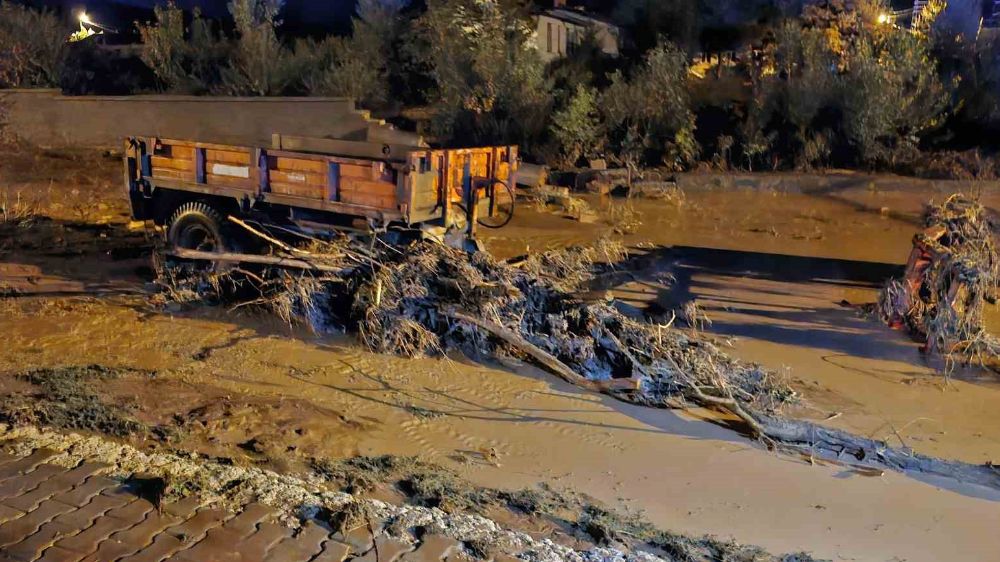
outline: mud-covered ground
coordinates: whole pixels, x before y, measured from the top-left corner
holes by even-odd
[[[147,451],[193,451],[208,459],[296,474],[327,474],[346,459],[394,454],[445,468],[467,486],[513,491],[550,489],[641,517],[664,529],[699,536],[707,533],[780,552],[808,551],[820,558],[863,560],[980,559],[999,548],[997,498],[985,491],[893,473],[877,474],[777,455],[729,430],[713,412],[675,413],[630,406],[568,386],[532,368],[475,364],[462,357],[410,360],[367,353],[349,337],[319,336],[246,311],[154,306],[144,290],[150,278],[147,232],[128,221],[117,160],[96,154],[8,150],[0,155],[0,206],[21,210],[0,223],[0,324],[5,343],[0,349],[0,414],[13,422],[52,425],[111,435]],[[785,371],[804,399],[788,413],[911,447],[923,453],[981,463],[1000,458],[1000,388],[993,373],[965,369],[946,378],[906,335],[884,328],[849,305],[873,301],[877,287],[905,261],[923,202],[962,189],[982,190],[989,207],[1000,208],[996,185],[970,186],[846,174],[820,177],[685,177],[683,201],[607,201],[591,200],[601,218],[586,224],[531,210],[520,212],[511,226],[487,237],[489,249],[504,256],[587,241],[617,229],[635,254],[628,271],[599,298],[613,298],[625,309],[661,323],[693,301],[707,319],[700,328],[730,339],[734,355]],[[480,509],[496,520],[571,544],[581,539],[564,523],[574,516],[532,517],[501,503],[452,508]],[[428,501],[404,474],[385,478],[363,492],[396,502],[463,501],[466,495],[449,489]]]

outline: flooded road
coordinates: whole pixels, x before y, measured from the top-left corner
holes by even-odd
[[[450,467],[478,484],[511,489],[543,482],[581,492],[631,512],[640,512],[661,528],[697,535],[712,534],[780,552],[804,551],[833,560],[989,560],[1000,550],[1000,499],[984,491],[925,482],[896,473],[874,475],[771,453],[720,425],[704,421],[718,415],[699,411],[681,413],[637,407],[577,389],[526,366],[485,366],[460,358],[410,360],[367,353],[349,338],[317,337],[236,311],[214,310],[153,311],[139,298],[14,300],[0,301],[0,327],[7,343],[0,349],[0,372],[73,363],[123,366],[155,371],[152,377],[105,390],[149,423],[177,416],[199,419],[188,428],[191,446],[208,454],[230,453],[249,438],[284,449],[285,469],[296,470],[310,457],[388,454],[412,455]],[[617,302],[639,314],[654,314],[694,300],[712,322],[703,329],[733,339],[733,354],[785,371],[805,399],[793,413],[867,435],[903,442],[923,452],[978,462],[1000,457],[1000,388],[990,375],[957,375],[947,382],[921,356],[917,344],[840,304],[873,301],[878,285],[906,259],[923,202],[948,193],[916,181],[895,189],[893,177],[873,182],[851,176],[830,190],[819,184],[812,192],[721,186],[691,187],[681,205],[652,201],[633,201],[643,225],[625,238],[647,267],[611,291]],[[605,223],[584,224],[526,211],[486,243],[502,256],[591,240],[610,230]],[[8,255],[6,272],[53,283],[91,283],[71,264],[56,268]],[[216,416],[203,409],[220,402],[234,405]],[[114,285],[116,269],[108,264],[105,284]]]

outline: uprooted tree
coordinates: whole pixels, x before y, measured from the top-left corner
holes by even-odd
[[[957,194],[950,197],[941,205],[929,205],[924,217],[925,229],[915,235],[904,278],[891,280],[879,295],[878,311],[882,319],[892,327],[908,329],[926,342],[925,350],[940,354],[955,362],[976,362],[983,366],[1000,367],[996,362],[1000,354],[1000,341],[986,329],[983,314],[987,302],[995,302],[1000,288],[1000,258],[996,247],[997,227],[987,209],[975,200]]]

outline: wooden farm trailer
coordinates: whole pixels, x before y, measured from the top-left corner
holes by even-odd
[[[178,247],[200,250],[224,251],[233,248],[226,240],[226,215],[291,225],[306,229],[394,229],[442,233],[448,229],[461,228],[474,237],[477,225],[502,227],[513,215],[517,146],[452,149],[436,149],[375,143],[274,135],[271,147],[238,146],[149,137],[131,137],[125,140],[125,179],[134,218],[166,226],[168,240]]]

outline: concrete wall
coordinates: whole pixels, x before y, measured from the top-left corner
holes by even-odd
[[[269,145],[272,133],[371,141],[399,144],[413,144],[419,138],[368,118],[366,112],[355,110],[353,100],[338,98],[249,98],[153,95],[123,96],[64,96],[55,90],[0,90],[0,104],[6,107],[8,132],[27,142],[43,146],[119,146],[125,136],[144,135],[232,144]]]

